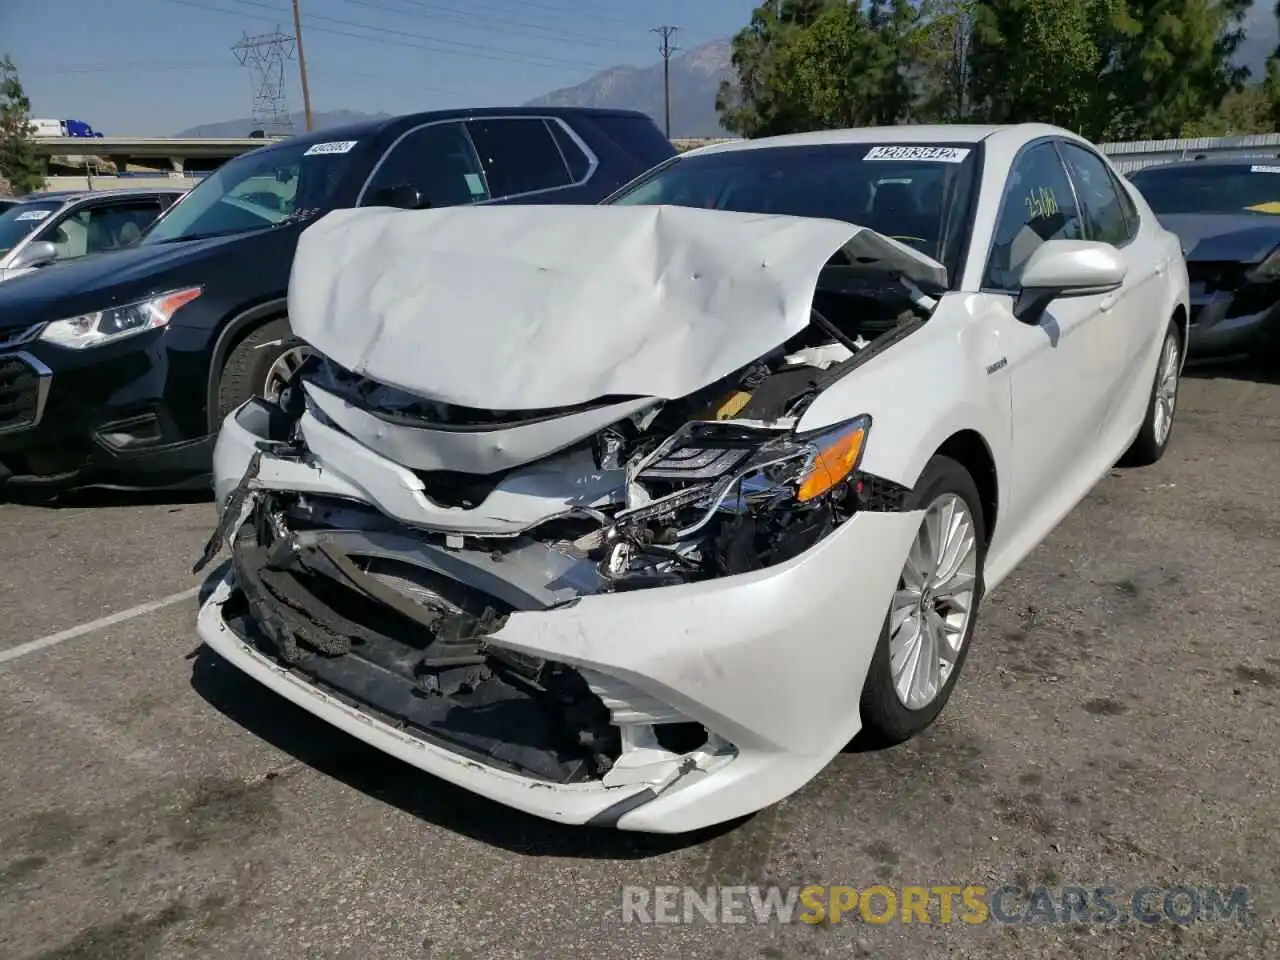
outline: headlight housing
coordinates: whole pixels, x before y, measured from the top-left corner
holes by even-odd
[[[774,428],[760,428],[712,422],[694,422],[673,436],[636,467],[631,486],[648,487],[643,496],[630,498],[633,506],[617,516],[636,519],[661,514],[683,503],[705,505],[698,520],[677,530],[677,537],[689,536],[705,525],[733,494],[741,505],[770,503],[808,505],[841,488],[857,472],[871,426],[871,416],[864,414],[839,424],[803,434]],[[675,490],[653,498],[655,481],[673,483]]]
[[[113,342],[167,325],[176,311],[201,295],[202,287],[196,286],[168,292],[134,303],[109,308],[51,322],[41,332],[40,339],[55,345],[78,350]]]

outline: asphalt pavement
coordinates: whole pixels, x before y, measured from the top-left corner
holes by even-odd
[[[180,958],[731,958],[1280,957],[1276,872],[1280,857],[1280,620],[1280,371],[1220,365],[1188,371],[1169,453],[1156,468],[1114,471],[985,604],[962,682],[936,726],[912,743],[880,752],[854,745],[800,793],[751,819],[689,837],[667,839],[564,828],[510,812],[393,762],[285,704],[201,649],[193,629],[199,583],[188,573],[214,519],[210,503],[102,497],[51,508],[0,504],[0,957],[36,960]],[[1150,888],[1248,889],[1249,922],[1055,922],[867,922],[856,910],[826,923],[624,923],[624,887],[874,885],[1094,888]]]

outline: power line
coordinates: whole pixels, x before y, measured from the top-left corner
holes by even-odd
[[[671,25],[661,25],[650,30],[655,33],[660,35],[661,40],[659,48],[663,63],[663,78],[665,125],[665,134],[669,140],[671,135],[670,84],[670,73],[669,66],[671,54],[680,49],[671,42],[679,27]]]
[[[390,6],[386,0],[342,0],[348,3],[405,15],[453,23],[464,29],[481,30],[492,32],[502,32],[567,44],[597,46],[619,45],[619,40],[599,35],[569,32],[541,24],[504,17],[501,21],[495,21],[491,17],[419,0],[396,0],[396,2],[408,5],[408,9],[396,6]]]
[[[442,53],[460,55],[464,52],[471,56],[497,60],[501,62],[517,61],[544,67],[569,66],[590,69],[599,69],[598,65],[589,62],[543,55],[457,40],[452,40],[426,34],[420,34],[316,14],[308,14],[306,20],[316,21],[383,34],[398,38],[409,38],[446,47],[421,47]],[[284,9],[260,0],[226,0],[234,3],[278,13],[287,13]],[[247,16],[236,11],[213,7],[193,0],[168,0],[203,9],[232,14],[238,16]],[[331,28],[311,26],[312,30],[333,33],[338,32]],[[374,40],[381,39],[349,34],[360,39]],[[447,48],[456,46],[460,50],[451,50]]]

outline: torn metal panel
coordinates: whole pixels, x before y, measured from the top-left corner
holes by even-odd
[[[460,534],[511,537],[547,520],[612,501],[624,487],[623,472],[597,469],[590,452],[578,452],[544,460],[504,475],[476,508],[444,506],[428,497],[423,479],[410,470],[391,461],[308,413],[299,421],[306,445],[324,466],[335,488],[362,491],[361,499],[378,505],[385,513],[411,525]]]
[[[332,421],[371,449],[412,470],[442,470],[483,475],[501,472],[550,456],[610,425],[654,406],[658,401],[648,398],[633,399],[563,416],[498,429],[478,430],[447,430],[389,422],[310,381],[303,385],[309,399]]]
[[[750,363],[808,327],[816,284],[825,265],[843,248],[853,270],[903,275],[923,283],[945,283],[946,269],[924,254],[862,227],[832,220],[748,214],[678,207],[513,205],[407,211],[368,209],[334,211],[301,234],[288,295],[293,331],[345,369],[426,398],[478,409],[526,410],[569,406],[605,397],[683,398]]]

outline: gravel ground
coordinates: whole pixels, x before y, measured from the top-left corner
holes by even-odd
[[[0,910],[0,956],[43,960],[217,957],[502,958],[1120,957],[1280,957],[1277,896],[1280,651],[1274,608],[1280,585],[1280,507],[1274,502],[1280,459],[1280,376],[1231,366],[1189,371],[1171,449],[1155,469],[1114,472],[987,602],[962,682],[936,727],[910,744],[877,753],[852,747],[800,793],[749,820],[692,837],[659,839],[565,829],[508,812],[392,762],[275,699],[198,647],[191,596],[6,661],[3,651],[193,587],[188,570],[212,523],[210,504],[108,500],[48,508],[0,505],[0,610]],[[853,913],[837,924],[624,924],[620,907],[624,885],[868,884],[1112,886],[1122,907],[1138,886],[1249,886],[1253,922],[1124,924],[864,923]]]

